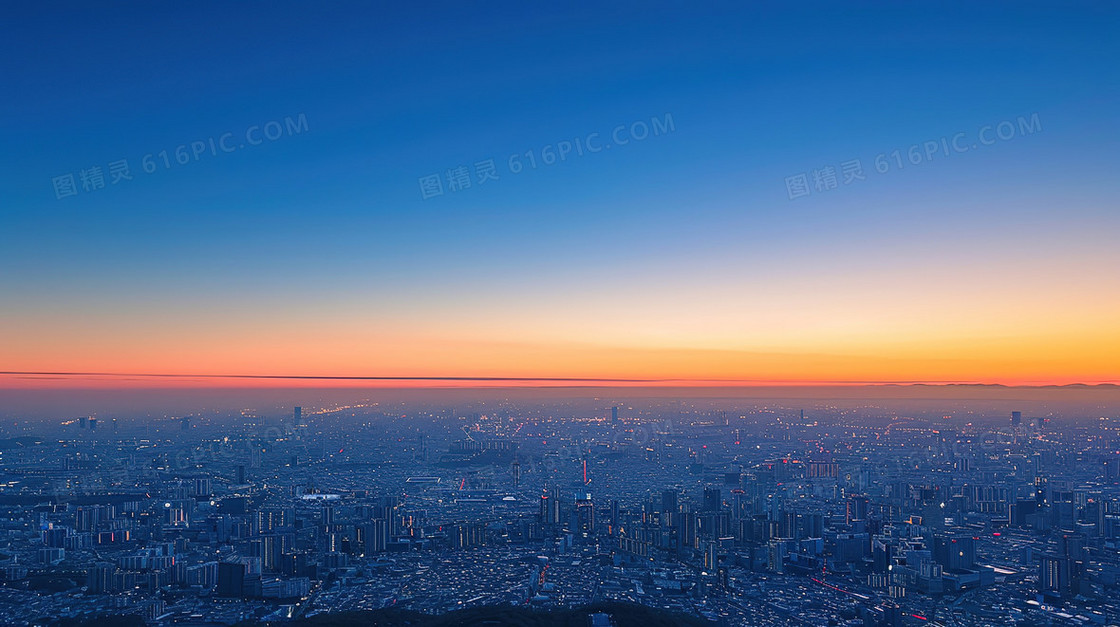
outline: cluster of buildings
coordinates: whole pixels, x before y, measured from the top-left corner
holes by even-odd
[[[1019,412],[959,418],[824,405],[806,414],[788,407],[757,405],[731,410],[709,403],[608,407],[581,401],[517,404],[506,401],[455,409],[369,403],[263,419],[252,412],[138,420],[67,420],[55,425],[2,425],[8,438],[0,442],[0,623],[47,624],[53,619],[135,613],[151,624],[227,624],[247,620],[282,620],[335,611],[404,607],[434,614],[480,605],[579,606],[608,599],[690,613],[720,624],[1117,624],[1120,528],[1120,422],[1106,418],[1023,417]]]

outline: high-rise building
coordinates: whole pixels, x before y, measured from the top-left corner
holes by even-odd
[[[617,424],[618,420],[618,414],[619,414],[617,406],[613,406],[611,410],[611,425]]]
[[[561,505],[560,501],[559,490],[554,489],[548,494],[542,495],[540,500],[539,519],[541,524],[550,526],[557,525],[561,522]]]
[[[220,562],[218,566],[217,588],[216,591],[217,596],[236,598],[241,597],[245,579],[246,567],[243,563]]]
[[[111,564],[105,563],[99,563],[87,569],[87,580],[88,592],[93,594],[102,593],[110,591],[113,568]]]
[[[1038,581],[1039,593],[1051,599],[1060,600],[1068,599],[1080,593],[1080,582],[1083,563],[1064,555],[1049,554],[1041,556]]]
[[[719,567],[717,571],[717,584],[720,589],[725,590],[731,590],[729,571],[728,567]]]
[[[866,521],[868,516],[869,508],[869,497],[857,494],[849,497],[847,502],[846,517],[846,524],[851,525],[856,521]]]
[[[955,572],[972,569],[975,564],[975,537],[966,535],[940,536],[934,537],[934,558],[946,571]]]
[[[191,490],[191,496],[198,497],[209,497],[212,493],[211,479],[208,477],[198,477],[193,480]]]
[[[269,572],[275,572],[278,568],[279,560],[279,556],[282,552],[282,542],[276,534],[270,534],[261,536],[250,541],[250,556],[260,558],[262,571]]]
[[[364,554],[370,554],[383,552],[387,549],[389,537],[389,527],[387,519],[375,519],[357,528],[358,540]]]
[[[717,487],[713,487],[709,488],[705,488],[703,492],[703,510],[710,512],[719,511],[722,507],[722,497],[720,489]]]
[[[661,507],[661,511],[665,513],[676,513],[678,510],[678,504],[677,493],[673,490],[665,490],[662,492]]]
[[[717,544],[714,542],[709,542],[705,547],[703,568],[710,573],[716,572],[718,565],[718,561]]]
[[[449,532],[449,541],[452,548],[461,549],[484,545],[485,541],[484,525],[480,523],[461,522],[456,524],[451,525]]]
[[[589,492],[577,492],[574,497],[575,513],[575,530],[580,533],[586,534],[590,534],[594,532],[595,524],[595,515],[594,506]]]
[[[785,572],[784,564],[786,555],[788,551],[786,539],[771,539],[767,546],[767,566],[769,571],[780,574]]]

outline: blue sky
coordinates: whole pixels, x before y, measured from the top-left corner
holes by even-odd
[[[994,271],[1006,256],[1026,249],[1078,268],[1087,249],[1101,268],[1117,266],[1103,240],[1116,229],[1115,197],[1120,11],[1110,4],[968,3],[795,4],[584,3],[571,7],[520,3],[401,5],[350,3],[143,3],[109,6],[69,3],[12,5],[0,29],[3,133],[0,270],[1,312],[18,320],[83,309],[152,316],[223,311],[247,317],[253,309],[317,299],[368,308],[372,325],[384,308],[496,307],[518,294],[598,302],[603,294],[682,289],[707,281],[711,300],[743,282],[788,281],[833,271],[855,283],[874,282],[885,266],[938,269],[940,282],[966,281],[970,264]],[[972,143],[979,127],[1037,114],[1042,131],[878,175],[872,167],[876,155],[964,132]],[[550,145],[669,114],[674,132],[513,175],[507,158]],[[305,115],[307,132],[143,173],[143,156],[231,133],[238,144],[252,125]],[[789,201],[784,177],[860,158],[867,180]],[[426,200],[420,196],[419,177],[493,158],[502,179]],[[58,200],[51,179],[126,158],[134,179]]]

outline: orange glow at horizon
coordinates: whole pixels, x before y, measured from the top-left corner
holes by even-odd
[[[445,303],[403,299],[389,303],[360,295],[297,303],[289,307],[258,305],[249,299],[215,303],[91,306],[79,314],[62,310],[13,310],[0,333],[0,371],[333,377],[492,377],[590,379],[639,379],[631,385],[772,385],[937,382],[1035,385],[1120,382],[1119,293],[1102,288],[1101,268],[1078,275],[1040,268],[1022,267],[1015,276],[988,269],[991,274],[954,282],[954,274],[885,271],[873,277],[833,274],[757,280],[690,282],[673,278],[671,291],[644,280],[517,289],[494,285],[490,293],[444,295]],[[325,386],[495,386],[486,381],[335,381],[316,379],[154,379],[146,377],[51,377],[0,376],[0,388],[44,387]],[[575,382],[525,381],[498,385],[579,385]]]
[[[569,343],[542,344],[405,338],[338,338],[332,342],[291,340],[283,344],[266,339],[246,337],[223,348],[202,344],[152,343],[140,349],[49,355],[41,352],[35,360],[4,360],[17,366],[10,370],[67,373],[125,373],[114,376],[0,375],[0,387],[273,387],[392,386],[397,387],[523,385],[774,385],[886,383],[985,383],[1027,385],[1116,382],[1119,378],[1113,356],[1120,353],[1120,338],[1070,335],[1040,338],[905,344],[870,346],[864,352],[826,353],[604,346]],[[299,378],[213,378],[206,375],[289,377],[459,377],[540,379],[533,381],[372,380]],[[195,376],[186,378],[131,376],[147,374]],[[547,381],[554,378],[592,381]]]

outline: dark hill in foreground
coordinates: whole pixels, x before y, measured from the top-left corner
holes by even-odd
[[[490,625],[508,625],[524,627],[589,627],[589,614],[600,612],[610,614],[616,627],[650,627],[707,626],[712,624],[695,617],[643,606],[621,603],[599,603],[575,609],[560,609],[542,610],[522,607],[500,606],[472,608],[434,616],[406,610],[386,609],[372,611],[327,613],[295,621],[285,621],[282,625],[296,627],[460,627]],[[242,623],[239,627],[259,624]]]

